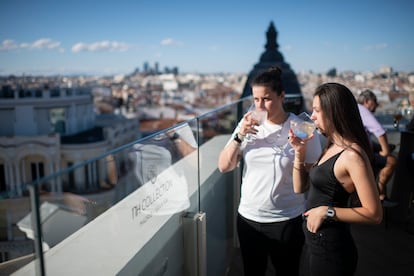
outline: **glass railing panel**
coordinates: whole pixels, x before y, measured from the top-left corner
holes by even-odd
[[[230,262],[229,258],[232,254],[234,246],[234,220],[239,198],[239,187],[237,179],[238,170],[224,174],[218,171],[217,166],[219,154],[231,137],[231,134],[236,126],[240,117],[251,104],[250,98],[215,110],[214,113],[207,113],[199,118],[203,133],[208,141],[205,146],[200,148],[200,185],[201,209],[206,215],[206,231],[207,247],[206,251],[207,275],[224,275],[226,266]]]
[[[140,186],[146,190],[146,194],[151,193],[155,193],[154,198],[158,203],[155,210],[153,210],[153,214],[161,214],[166,213],[170,214],[182,212],[189,208],[193,211],[198,211],[198,205],[197,198],[193,200],[191,209],[189,200],[193,193],[197,192],[198,173],[198,145],[199,135],[197,127],[197,120],[195,119],[177,125],[159,133],[139,143],[134,144],[132,148],[132,154],[135,160],[133,166],[134,173],[139,178]]]
[[[102,147],[102,154],[91,159],[73,164],[55,174],[30,184],[37,187],[46,186],[47,193],[40,193],[39,206],[42,222],[45,270],[51,273],[58,272],[70,257],[71,264],[76,264],[73,269],[82,274],[111,273],[120,275],[134,273],[139,275],[159,273],[159,269],[176,271],[175,275],[181,275],[185,261],[183,244],[187,244],[182,217],[189,217],[198,212],[205,213],[207,217],[208,253],[209,271],[218,265],[217,269],[223,268],[223,261],[232,245],[234,211],[238,203],[238,185],[233,185],[235,173],[222,175],[217,169],[218,154],[227,142],[238,120],[251,104],[251,97],[220,108],[193,119],[112,150]],[[35,263],[31,263],[15,273],[20,276],[35,270]],[[98,268],[83,260],[91,256],[102,264]],[[228,179],[228,185],[223,184],[223,179]],[[216,252],[223,252],[223,257]],[[160,269],[159,262],[164,264]],[[31,213],[27,210],[26,215]]]
[[[178,218],[187,210],[198,211],[199,205],[197,195],[190,200],[191,195],[197,193],[198,167],[197,154],[197,122],[195,120],[152,135],[111,151],[103,150],[103,154],[92,159],[75,164],[57,173],[30,184],[38,188],[45,187],[45,192],[39,194],[39,208],[41,216],[45,270],[52,274],[60,269],[69,258],[79,266],[75,269],[82,274],[94,274],[102,272],[115,274],[122,270],[147,243],[170,221],[173,221],[171,228],[177,233],[181,222]],[[193,137],[190,143],[191,149],[184,154],[179,153],[178,147],[183,146],[186,134]],[[16,275],[23,275],[29,271],[34,272],[36,264],[32,263],[16,272]],[[97,268],[84,260],[92,256],[103,264]],[[31,216],[30,209],[26,208],[22,216]],[[32,223],[30,219],[26,222],[29,228]],[[178,133],[178,137],[174,137],[174,133]],[[27,196],[25,201],[30,202]]]
[[[0,271],[0,275],[8,275],[20,267],[32,261],[35,251],[33,240],[26,237],[28,236],[35,236],[29,224],[30,217],[31,203],[30,199],[28,196],[29,192],[27,186],[19,187],[16,185],[12,185],[17,188],[12,190],[12,192],[4,192],[0,193]]]

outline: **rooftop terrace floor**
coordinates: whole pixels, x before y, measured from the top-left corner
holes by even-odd
[[[360,225],[354,224],[351,229],[358,249],[359,260],[355,276],[367,276],[371,275],[382,276],[397,276],[414,275],[414,218],[413,216],[409,224],[400,224],[389,221],[387,227],[384,220],[380,225]],[[236,252],[233,261],[232,265],[227,276],[243,276],[243,271],[240,252]],[[271,266],[268,270],[267,276],[273,275]]]

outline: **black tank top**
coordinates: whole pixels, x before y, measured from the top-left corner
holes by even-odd
[[[347,207],[348,201],[350,194],[345,190],[341,184],[337,179],[334,174],[334,165],[340,155],[342,154],[343,150],[342,151],[333,156],[321,164],[316,166],[312,167],[309,174],[310,180],[310,188],[307,200],[307,209],[309,209],[320,206],[324,206]]]

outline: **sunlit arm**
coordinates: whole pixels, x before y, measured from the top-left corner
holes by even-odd
[[[383,136],[378,137],[378,141],[381,147],[380,155],[386,156],[390,154],[390,151],[388,141],[386,134],[381,135]]]
[[[190,154],[191,153],[197,149],[195,148],[189,144],[189,143],[184,140],[180,138],[178,138],[174,140],[174,144],[175,144],[178,150],[182,155],[182,156],[186,156]]]
[[[293,166],[292,178],[293,182],[293,189],[295,193],[302,193],[306,192],[309,188],[309,183],[308,168],[306,163],[304,162],[306,153],[306,142],[314,136],[312,134],[308,139],[304,140],[298,138],[294,136],[294,135],[291,129],[289,132],[289,140],[291,145],[295,151]]]
[[[292,174],[293,184],[293,188],[295,193],[303,193],[307,191],[309,187],[309,180],[306,163],[304,163],[304,153],[303,149],[301,153],[301,151],[295,151],[295,158],[293,164],[293,170]]]
[[[221,152],[219,156],[218,163],[218,168],[220,172],[227,172],[233,170],[237,165],[240,160],[240,145],[239,143],[235,141],[231,141],[231,142],[227,144]]]
[[[368,159],[364,152],[362,155],[357,152],[350,150],[346,150],[344,153],[344,158],[334,174],[340,174],[340,170],[344,169],[344,173],[340,180],[343,183],[348,186],[353,184],[357,193],[362,207],[346,208],[337,208],[336,213],[338,220],[339,220],[351,223],[362,223],[377,224],[381,223],[383,214],[378,192],[373,172]]]

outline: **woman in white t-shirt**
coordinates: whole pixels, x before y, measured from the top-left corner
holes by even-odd
[[[304,239],[301,227],[305,201],[305,196],[301,194],[295,194],[293,190],[292,175],[294,156],[294,151],[288,141],[290,122],[296,115],[286,112],[283,107],[285,93],[281,78],[281,68],[273,67],[257,76],[251,83],[254,103],[256,110],[267,111],[267,118],[261,126],[252,116],[252,112],[247,112],[239,122],[231,138],[220,154],[218,162],[218,167],[221,172],[233,171],[242,157],[244,161],[240,203],[238,210],[237,228],[243,261],[245,275],[265,275],[267,267],[267,261],[269,256],[277,275],[298,275],[299,261]],[[318,134],[314,133],[313,137],[308,143],[306,158],[305,163],[314,163],[322,152]]]

